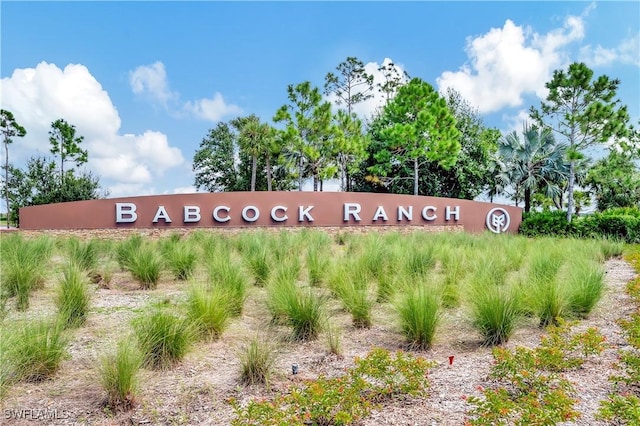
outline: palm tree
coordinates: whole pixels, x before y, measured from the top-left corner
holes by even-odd
[[[261,123],[257,116],[253,114],[247,117],[235,119],[232,123],[239,132],[239,141],[240,147],[252,157],[251,184],[250,191],[255,191],[256,183],[257,166],[258,158],[264,155],[268,160],[270,156],[271,146],[273,139],[273,132],[271,126],[266,123]],[[270,188],[270,175],[268,175],[268,185]],[[270,168],[269,163],[266,168]]]
[[[565,160],[566,145],[556,143],[551,129],[547,128],[540,129],[536,126],[530,126],[525,123],[522,134],[524,139],[519,138],[515,130],[499,140],[498,147],[498,155],[500,159],[500,171],[498,175],[498,179],[513,186],[516,192],[516,203],[517,205],[519,190],[524,192],[525,212],[529,212],[531,207],[531,194],[537,191],[544,191],[549,198],[556,199],[562,194],[561,183],[568,178],[569,168]]]

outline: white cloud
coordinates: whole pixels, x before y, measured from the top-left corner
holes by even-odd
[[[242,109],[238,106],[233,104],[228,104],[220,93],[216,92],[212,98],[205,98],[191,102],[187,102],[184,106],[184,110],[194,115],[198,118],[214,122],[218,122],[225,116],[242,113]]]
[[[589,6],[581,17],[569,16],[565,19],[563,27],[552,30],[545,34],[537,34],[530,28],[517,25],[512,20],[507,20],[502,28],[493,28],[485,34],[467,40],[466,49],[470,62],[461,67],[460,71],[444,71],[437,80],[440,92],[444,92],[451,86],[465,98],[478,107],[481,113],[493,112],[506,107],[516,107],[522,105],[524,94],[534,94],[542,98],[547,94],[544,84],[548,81],[554,69],[563,68],[569,61],[564,49],[570,44],[584,38],[584,29],[583,16],[593,7]]]
[[[20,167],[31,155],[49,155],[48,132],[52,122],[61,117],[76,127],[77,134],[84,136],[83,147],[88,150],[89,158],[88,169],[96,172],[113,197],[118,196],[131,185],[144,185],[141,189],[148,190],[148,184],[169,169],[182,165],[185,161],[180,150],[169,145],[166,135],[155,131],[147,131],[141,135],[119,135],[121,123],[119,115],[108,94],[84,65],[71,64],[62,69],[53,64],[42,62],[34,68],[16,69],[10,77],[3,78],[0,82],[2,108],[12,111],[18,122],[27,129],[27,136],[11,146],[10,161]]]
[[[364,71],[374,77],[374,88],[372,97],[362,102],[357,104],[353,107],[353,111],[361,118],[370,118],[384,106],[387,100],[386,95],[378,89],[379,85],[385,84],[385,77],[383,71],[380,70],[381,67],[390,67],[394,69],[397,76],[402,78],[406,82],[404,78],[405,71],[403,65],[394,63],[391,58],[385,58],[381,64],[374,62],[370,62],[364,65]],[[327,96],[327,100],[339,108],[344,108],[344,105],[338,105],[336,101],[338,97],[334,94]],[[357,88],[356,93],[359,93],[366,88],[361,86]]]
[[[159,61],[152,64],[139,66],[129,73],[129,80],[132,90],[136,95],[147,96],[153,101],[157,101],[166,108],[170,100],[176,97],[170,90],[168,85],[166,71],[163,63]]]
[[[189,194],[196,193],[199,191],[193,186],[187,186],[183,187],[177,187],[167,193],[174,194]]]
[[[585,62],[590,66],[604,66],[613,64],[618,62],[624,64],[630,64],[640,67],[640,35],[636,34],[623,39],[616,47],[610,48],[606,48],[600,45],[595,46],[587,45],[581,48],[580,53],[580,60]]]
[[[204,98],[182,103],[182,107],[175,108],[175,105],[180,104],[180,94],[170,89],[164,64],[159,61],[149,65],[142,65],[129,72],[129,80],[131,88],[134,94],[145,97],[155,103],[156,102],[176,116],[182,116],[185,112],[199,119],[216,122],[229,115],[238,115],[242,113],[242,108],[234,104],[227,103],[221,93],[217,92],[210,98]]]

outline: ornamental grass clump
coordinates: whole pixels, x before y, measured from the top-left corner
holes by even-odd
[[[52,240],[45,236],[34,240],[24,240],[20,234],[3,237],[2,245],[2,253],[0,278],[1,278],[0,288],[2,299],[16,297],[16,310],[23,311],[28,309],[30,295],[33,290],[40,288],[44,285],[44,273],[53,248]]]
[[[94,239],[87,241],[81,241],[75,237],[68,240],[67,247],[67,251],[69,260],[76,265],[83,271],[89,273],[95,271],[98,264],[99,256],[100,252],[99,247],[99,242]]]
[[[259,233],[249,235],[257,237],[253,240],[246,241],[248,237],[243,236],[239,239],[240,243],[240,251],[245,264],[255,281],[255,285],[262,287],[266,285],[272,270],[273,260],[270,254],[269,245],[265,235]]]
[[[489,346],[496,345],[506,342],[512,334],[522,314],[520,295],[515,288],[504,283],[496,280],[496,276],[490,274],[490,267],[486,269],[478,271],[468,278],[472,281],[469,293],[473,325],[481,333],[483,345]]]
[[[90,301],[90,294],[87,281],[87,276],[83,272],[80,267],[73,263],[68,263],[63,270],[63,276],[59,284],[56,296],[56,302],[59,318],[64,328],[74,328],[82,326],[86,321],[89,309]]]
[[[218,257],[212,258],[208,265],[209,284],[212,289],[219,289],[227,296],[227,307],[229,314],[233,317],[237,317],[242,313],[247,295],[248,280],[243,272],[239,263],[231,259],[230,253]]]
[[[133,322],[133,327],[137,341],[145,366],[156,369],[165,369],[182,360],[188,351],[195,337],[194,330],[189,320],[178,316],[160,307],[155,307],[150,311],[137,318]]]
[[[267,384],[271,375],[273,367],[277,357],[277,346],[272,342],[264,338],[254,337],[241,348],[239,352],[240,364],[240,379],[243,384],[253,385],[254,384]]]
[[[142,236],[138,234],[134,234],[127,239],[121,242],[116,245],[114,255],[117,262],[121,270],[129,270],[129,266],[134,256],[143,244],[143,240]]]
[[[338,278],[334,278],[333,292],[337,295],[346,311],[351,314],[354,327],[359,328],[369,328],[372,323],[372,309],[375,303],[375,294],[371,294],[368,283],[368,272],[365,265],[359,263],[347,262],[339,273],[342,275]]]
[[[272,317],[272,322],[278,324],[288,323],[288,313],[291,306],[296,304],[295,300],[298,296],[298,290],[293,273],[283,263],[275,272],[267,287],[267,305]]]
[[[143,289],[156,289],[162,270],[162,260],[159,254],[153,245],[149,244],[142,244],[135,252],[131,253],[131,256],[127,264],[127,269],[140,284]]]
[[[309,282],[310,286],[320,286],[325,281],[330,263],[330,252],[328,244],[329,243],[328,236],[325,238],[313,238],[307,247],[306,256],[306,264],[308,272]],[[316,235],[326,235],[324,234],[313,234]]]
[[[436,290],[425,285],[419,285],[415,288],[410,290],[396,302],[396,310],[398,314],[402,331],[407,341],[412,349],[425,350],[429,349],[433,343],[438,325],[441,317],[440,313],[441,305],[439,296]]]
[[[164,257],[168,268],[171,272],[175,279],[183,281],[188,279],[193,275],[197,262],[198,254],[194,246],[188,241],[182,241],[182,240],[173,244],[168,248]]]
[[[60,366],[67,353],[67,348],[69,341],[69,337],[64,331],[62,323],[48,319],[34,319],[12,327],[10,332],[12,336],[12,347],[8,348],[6,358],[13,377],[16,381],[38,382],[53,376]]]
[[[315,340],[322,329],[325,318],[324,308],[325,302],[324,298],[316,294],[310,289],[296,289],[295,294],[287,300],[287,304],[284,308],[286,317],[286,320],[293,329],[293,339],[299,341],[304,341]]]
[[[100,360],[98,366],[98,377],[103,389],[107,393],[106,406],[113,410],[122,411],[132,409],[135,405],[138,388],[138,378],[140,369],[142,365],[142,358],[140,353],[134,343],[128,339],[124,339],[119,342],[115,351],[104,356]]]
[[[210,289],[203,285],[193,285],[190,289],[187,298],[187,315],[193,326],[195,332],[199,338],[206,340],[215,340],[219,338],[227,327],[230,319],[229,302],[229,294],[220,287],[215,287]]]
[[[568,310],[575,316],[583,318],[587,317],[601,298],[603,294],[605,286],[604,277],[604,270],[600,264],[591,261],[570,262],[567,274],[568,278],[567,284],[568,288]]]

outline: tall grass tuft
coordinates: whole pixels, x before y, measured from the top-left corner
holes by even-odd
[[[151,311],[135,319],[133,325],[139,348],[146,366],[157,369],[163,369],[168,368],[181,360],[186,355],[194,339],[193,329],[189,321],[179,317],[157,306]]]
[[[412,250],[404,255],[404,269],[407,274],[412,277],[426,276],[435,265],[436,261],[434,246],[430,245],[420,244],[415,244]]]
[[[277,324],[288,322],[288,314],[291,304],[295,305],[295,300],[298,296],[298,290],[295,283],[295,279],[290,271],[284,265],[280,265],[267,287],[267,305],[272,317],[272,322]]]
[[[8,351],[6,359],[13,373],[14,379],[31,382],[38,382],[50,377],[58,370],[66,354],[66,349],[70,339],[64,332],[62,325],[58,322],[42,319],[36,319],[17,326],[11,333],[15,333],[13,340],[13,345]]]
[[[168,267],[176,280],[188,280],[193,274],[195,269],[198,256],[195,247],[188,241],[178,241],[169,247],[165,256],[165,260]]]
[[[275,363],[277,354],[275,345],[266,339],[254,337],[241,349],[239,354],[241,367],[240,374],[240,378],[242,383],[251,385],[256,384],[268,384],[274,363]]]
[[[261,287],[266,285],[270,276],[273,262],[270,252],[270,246],[266,235],[261,232],[242,234],[238,239],[238,247],[241,253],[244,262],[254,279],[256,285]]]
[[[215,340],[219,338],[229,324],[230,314],[228,306],[229,302],[229,296],[220,286],[211,290],[202,285],[195,285],[190,288],[187,300],[187,316],[191,321],[198,336],[203,339],[208,340]]]
[[[329,237],[325,234],[321,233],[314,233],[307,247],[306,258],[306,264],[309,276],[309,284],[312,286],[320,286],[325,281],[330,263]]]
[[[287,320],[293,329],[293,339],[300,341],[315,340],[322,329],[323,322],[325,318],[324,311],[324,298],[315,294],[311,289],[302,290],[296,289],[295,296],[291,298],[285,308]]]
[[[93,239],[86,241],[81,241],[76,238],[72,238],[68,241],[67,249],[69,260],[77,265],[82,271],[89,272],[94,272],[98,264],[99,250],[99,244],[97,240]]]
[[[41,237],[35,240],[24,240],[21,235],[17,234],[7,237],[3,237],[2,246],[1,271],[1,281],[0,285],[3,299],[16,296],[16,307],[20,312],[29,308],[29,298],[32,291],[42,287],[44,283],[44,272],[52,251],[53,245],[52,240],[47,237]]]
[[[90,301],[90,296],[86,276],[79,267],[74,263],[68,263],[63,270],[63,277],[59,284],[56,297],[56,302],[59,318],[64,328],[74,328],[82,326],[86,321],[88,313]]]
[[[118,343],[116,351],[101,358],[98,367],[98,374],[100,382],[107,395],[106,405],[113,410],[125,411],[134,407],[138,386],[138,376],[142,363],[142,358],[140,353],[131,340],[123,339]]]
[[[464,280],[467,273],[466,266],[466,252],[460,248],[456,249],[445,245],[441,252],[440,258],[442,266],[442,271],[444,275],[442,297],[442,306],[446,308],[453,308],[460,306],[460,290],[461,284]]]
[[[567,309],[569,304],[568,295],[565,287],[558,282],[558,274],[564,262],[564,257],[559,248],[555,250],[538,243],[530,258],[527,279],[527,287],[530,299],[530,307],[535,315],[539,317],[541,327],[545,327],[551,324],[557,324],[557,322],[563,315]]]
[[[143,237],[139,234],[134,234],[127,239],[118,243],[115,248],[115,258],[121,270],[129,270],[129,265],[134,256],[143,244]]]
[[[354,327],[359,328],[369,328],[372,323],[372,309],[375,302],[375,297],[369,293],[368,278],[368,272],[365,267],[361,263],[349,262],[345,267],[337,272],[344,275],[334,278],[334,285],[332,289],[341,301],[345,309],[351,314]],[[356,263],[351,267],[347,266],[350,263]],[[348,271],[351,271],[350,275]]]
[[[209,283],[212,289],[219,289],[227,296],[227,308],[230,315],[234,317],[238,316],[242,313],[247,294],[248,280],[239,264],[231,259],[229,251],[217,257],[211,258],[208,264]]]
[[[572,314],[585,319],[591,312],[602,296],[605,288],[604,277],[604,271],[602,266],[592,261],[581,261],[583,262],[571,263],[568,273],[569,278],[568,283],[568,297],[569,309]]]
[[[131,256],[127,264],[127,269],[140,284],[143,289],[152,289],[156,288],[161,275],[162,265],[162,261],[160,256],[153,246],[149,244],[144,244],[139,247]]]
[[[425,350],[430,348],[433,342],[438,324],[440,320],[440,308],[441,304],[438,296],[436,292],[424,285],[419,285],[400,298],[396,305],[396,309],[399,315],[402,331],[412,349],[416,349]]]
[[[489,346],[498,345],[508,341],[514,330],[521,316],[520,300],[517,292],[513,289],[506,286],[492,285],[477,285],[472,288],[471,297],[473,324],[483,337],[483,345]]]
[[[330,354],[336,355],[337,357],[342,358],[343,354],[342,341],[342,336],[340,328],[336,325],[329,322],[325,327],[327,347]]]

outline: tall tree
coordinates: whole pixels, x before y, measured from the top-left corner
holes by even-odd
[[[519,192],[522,189],[525,206],[523,211],[530,212],[532,194],[539,190],[543,190],[547,197],[555,199],[561,195],[561,183],[568,177],[568,168],[565,161],[566,145],[556,143],[552,130],[548,127],[541,129],[535,126],[525,125],[522,133],[523,139],[519,138],[515,130],[499,140],[498,153],[502,160],[503,167],[500,172],[501,179],[508,185],[513,185],[517,204]]]
[[[65,178],[65,170],[64,166],[65,162],[73,162],[78,166],[85,164],[88,160],[88,155],[87,151],[82,149],[79,145],[84,141],[84,136],[76,136],[76,131],[75,126],[68,123],[63,119],[58,119],[52,123],[49,133],[50,137],[49,139],[51,147],[50,152],[55,155],[59,156],[60,166],[60,178],[62,183]]]
[[[251,156],[251,176],[250,191],[256,191],[256,178],[258,163],[258,158],[265,158],[268,163],[271,155],[271,147],[273,135],[271,127],[266,123],[261,123],[259,118],[255,115],[249,115],[251,116],[238,118],[231,121],[232,125],[238,130],[239,134],[238,142],[241,150]],[[270,165],[267,163],[267,180],[270,191],[271,184],[270,175]]]
[[[447,105],[446,100],[437,93],[431,85],[415,77],[407,84],[400,87],[396,96],[384,107],[378,126],[378,136],[382,141],[381,150],[374,155],[378,163],[369,169],[372,173],[387,181],[402,178],[399,174],[391,177],[390,173],[397,164],[410,164],[412,169],[411,175],[413,180],[413,195],[419,195],[420,165],[424,162],[436,162],[446,170],[454,165],[460,151],[459,135],[454,117]]]
[[[362,162],[365,158],[368,139],[363,133],[362,122],[354,114],[350,114],[343,110],[338,110],[334,117],[334,152],[340,173],[341,183],[341,189],[344,191],[352,191],[352,174]]]
[[[194,185],[197,189],[204,189],[210,192],[233,191],[237,190],[239,181],[235,157],[236,151],[234,142],[236,137],[227,123],[219,122],[214,129],[210,129],[206,137],[201,141],[199,149],[195,152],[193,162],[193,171],[195,172]]]
[[[399,88],[410,80],[409,75],[403,70],[392,62],[390,61],[384,63],[378,69],[382,74],[382,81],[376,84],[378,90],[385,98],[385,104],[394,98]]]
[[[636,207],[640,208],[640,168],[634,162],[633,157],[626,153],[612,150],[607,157],[599,160],[589,172],[585,183],[590,187],[594,194],[597,204],[597,209],[601,211],[611,208],[620,207]]]
[[[289,85],[287,89],[289,104],[279,108],[274,117],[274,123],[284,123],[286,127],[284,133],[291,159],[295,161],[298,171],[298,190],[302,191],[303,178],[313,176],[314,191],[318,191],[318,184],[327,167],[326,158],[329,152],[328,147],[331,137],[331,105],[327,102],[323,102],[321,93],[318,88],[312,87],[310,82],[306,81],[297,85]]]
[[[3,137],[3,142],[5,146],[5,197],[7,212],[7,221],[6,226],[9,227],[9,214],[10,210],[9,191],[9,146],[12,142],[14,137],[24,137],[26,134],[26,130],[22,126],[18,124],[14,117],[13,113],[7,110],[0,109],[0,131]]]
[[[583,63],[572,63],[566,72],[562,70],[554,71],[552,79],[545,84],[550,93],[542,103],[540,109],[531,108],[530,115],[540,126],[549,126],[566,140],[568,145],[567,153],[569,165],[567,220],[571,222],[574,206],[574,191],[576,172],[576,167],[584,156],[585,149],[596,144],[605,142],[612,137],[624,137],[628,130],[627,125],[629,118],[626,106],[621,106],[619,100],[615,99],[620,80],[612,79],[605,75],[593,79],[593,71]],[[544,119],[552,119],[550,123]]]
[[[348,115],[352,114],[354,105],[365,101],[373,97],[373,83],[374,77],[366,72],[364,66],[363,62],[354,57],[347,57],[345,61],[337,66],[338,75],[330,72],[325,76],[325,95],[335,94],[337,105],[345,105]]]

